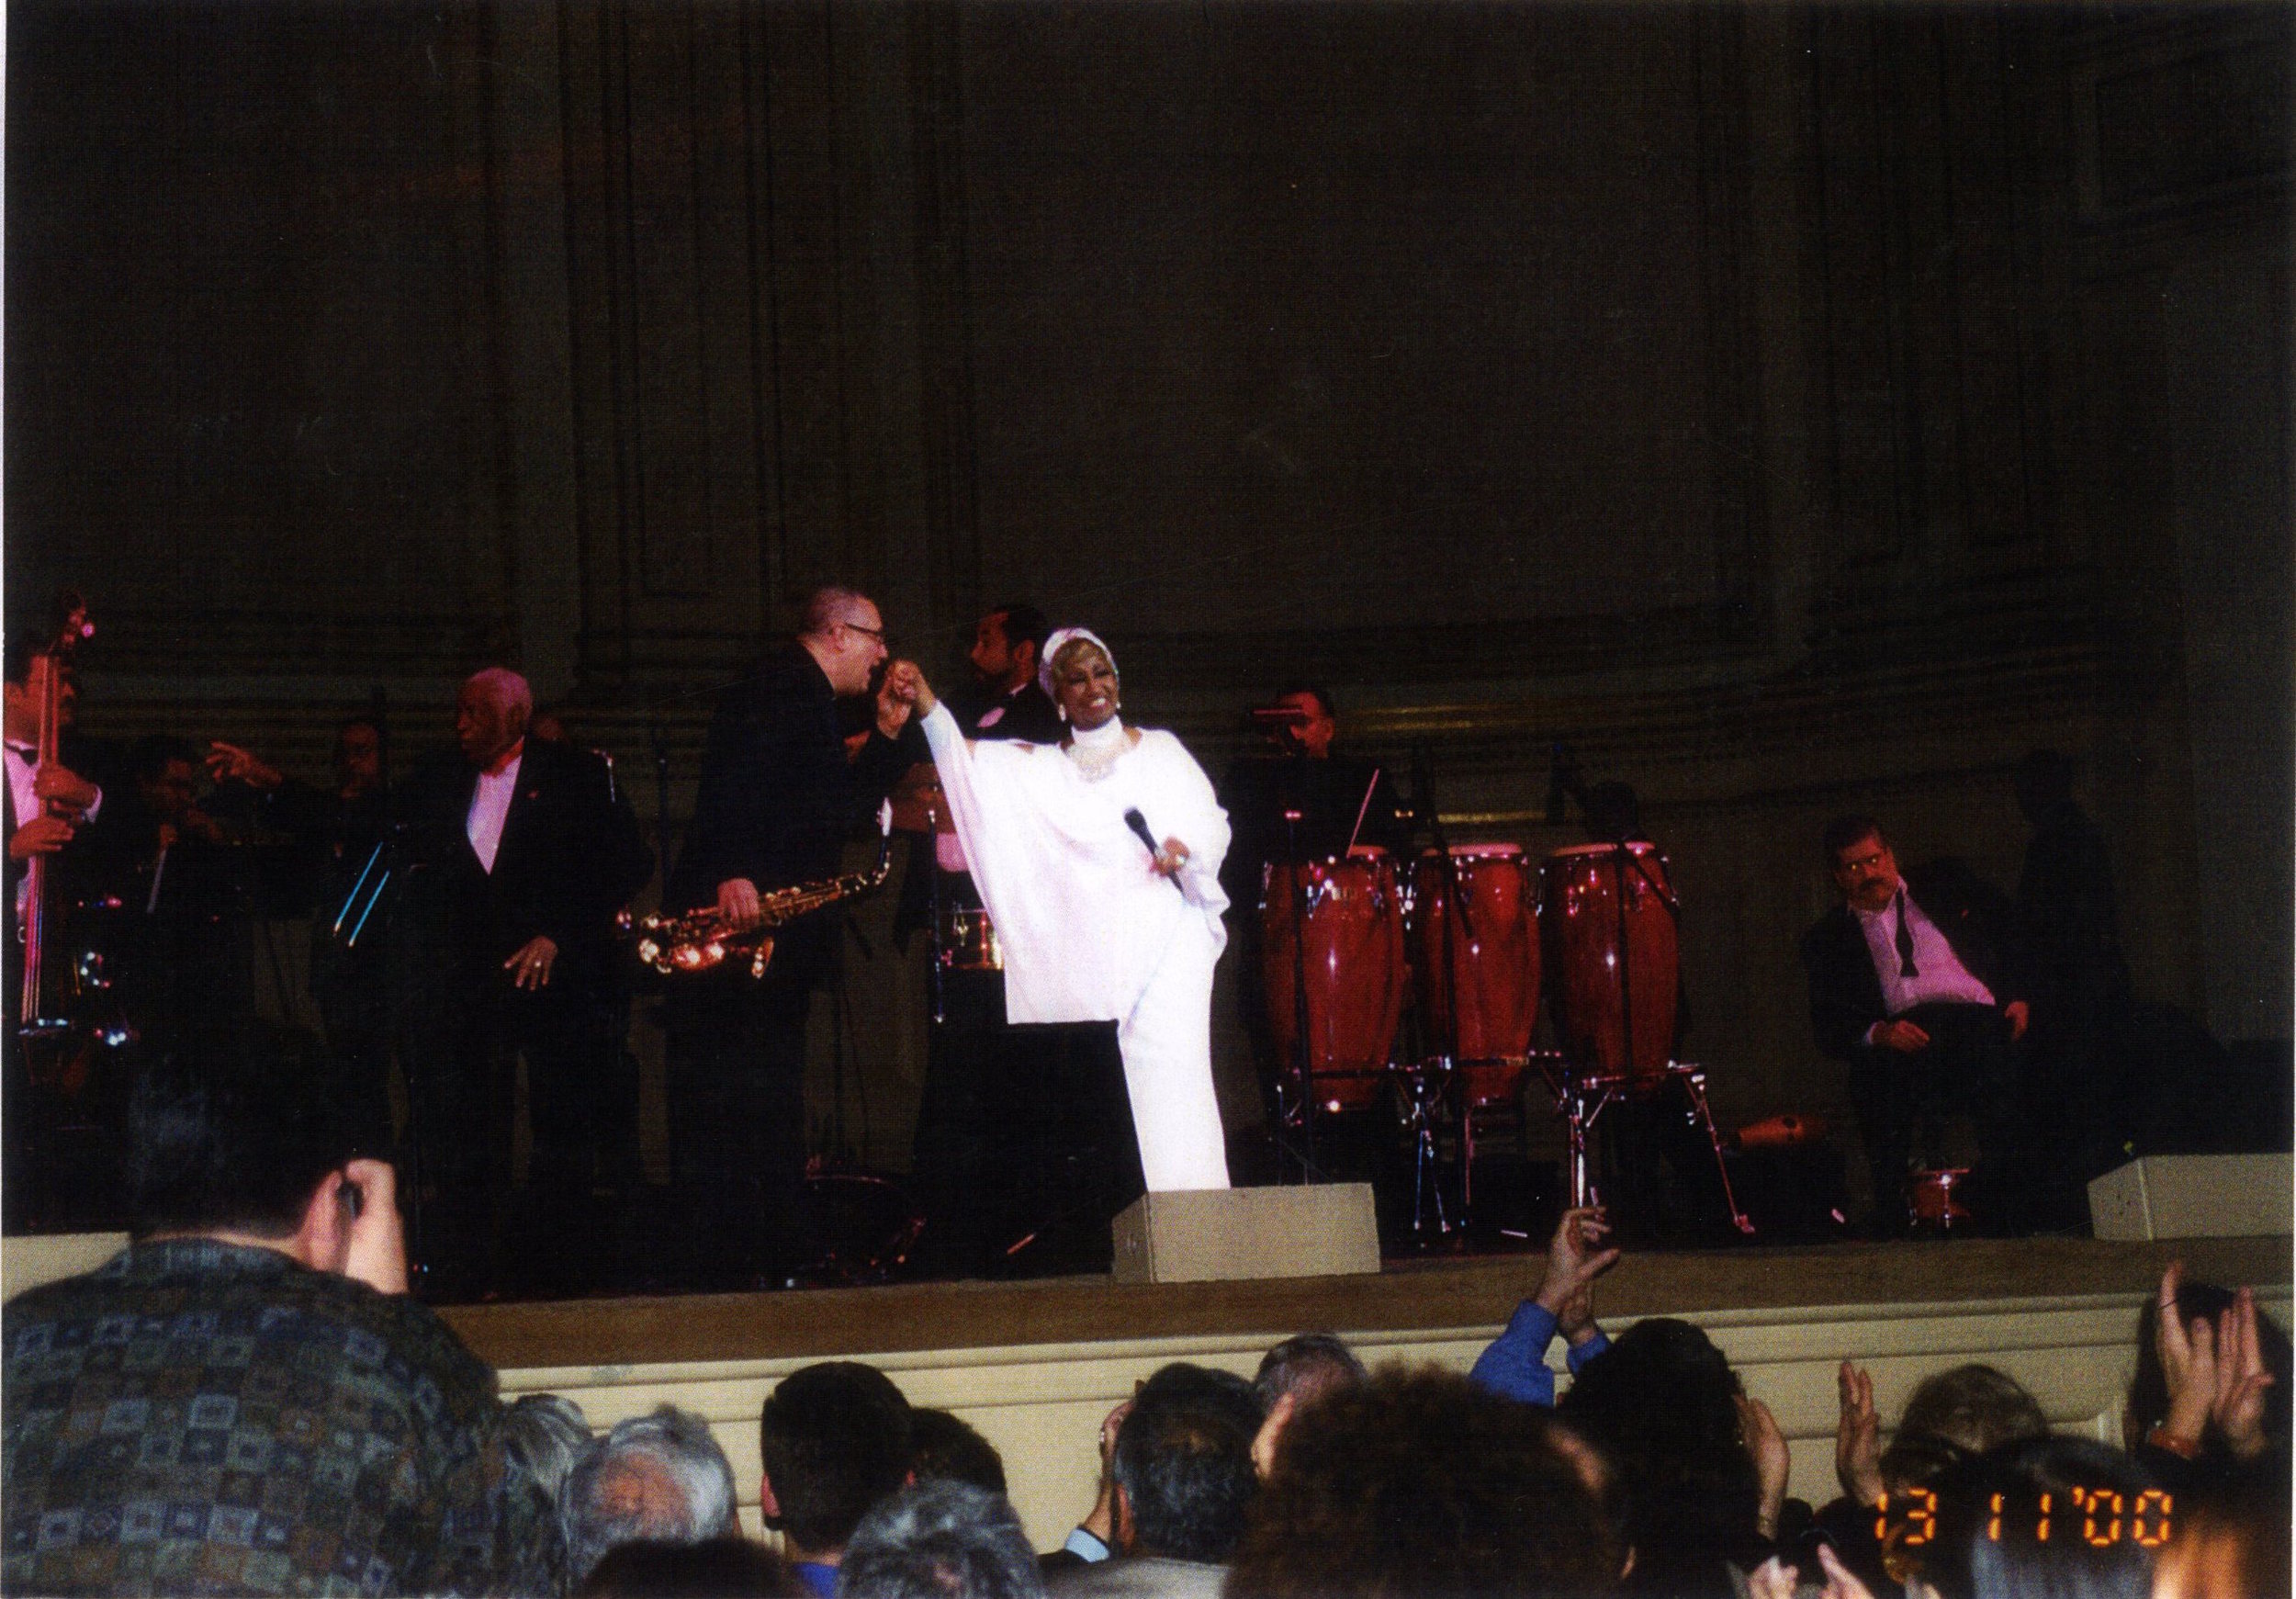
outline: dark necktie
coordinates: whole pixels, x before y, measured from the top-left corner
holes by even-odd
[[[1914,957],[1914,940],[1907,920],[1905,893],[1901,886],[1896,897],[1896,921],[1895,946],[1901,962],[1901,976],[1908,978],[1917,977],[1919,974]]]

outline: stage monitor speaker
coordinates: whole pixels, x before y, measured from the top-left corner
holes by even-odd
[[[2094,1235],[2100,1240],[2127,1241],[2290,1234],[2292,1205],[2296,1205],[2296,1175],[2290,1154],[2262,1154],[2147,1156],[2127,1164],[2089,1182],[2088,1192]]]
[[[1113,1277],[1123,1283],[1199,1281],[1379,1273],[1380,1263],[1372,1190],[1367,1183],[1158,1192],[1147,1194],[1115,1218]]]

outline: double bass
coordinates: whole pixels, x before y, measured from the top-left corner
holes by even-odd
[[[17,1030],[30,1054],[32,1080],[75,1091],[85,1071],[67,1044],[76,1024],[71,1010],[77,983],[64,957],[62,939],[64,910],[54,856],[35,853],[26,862],[17,929],[22,964]],[[58,762],[65,679],[80,644],[94,635],[85,602],[76,591],[66,591],[57,598],[57,625],[30,661],[26,688],[38,717],[35,755],[39,769],[51,768]]]

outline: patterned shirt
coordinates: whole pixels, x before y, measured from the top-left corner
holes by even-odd
[[[556,1528],[547,1499],[523,1472],[505,1469],[495,1377],[425,1305],[299,1265],[277,1251],[196,1238],[137,1244],[93,1272],[25,1293],[0,1311],[6,1415],[0,1437],[0,1521],[5,1526],[5,1587],[13,1593],[341,1593],[539,1592],[547,1584]]]

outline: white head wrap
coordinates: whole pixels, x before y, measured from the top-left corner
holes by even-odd
[[[1052,663],[1062,648],[1069,642],[1081,639],[1097,647],[1109,660],[1111,670],[1115,670],[1114,655],[1097,635],[1085,627],[1064,627],[1054,630],[1049,636],[1040,656],[1039,685],[1048,698],[1058,699],[1053,690]]]

